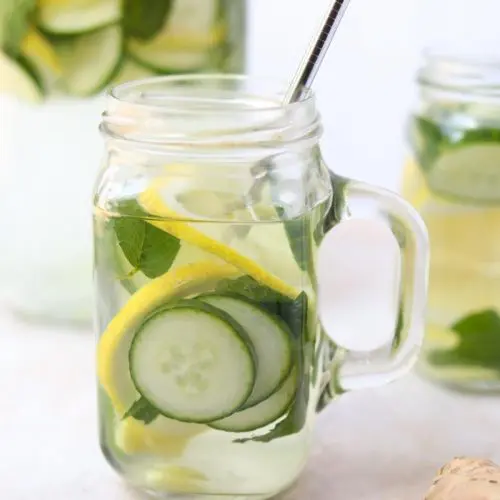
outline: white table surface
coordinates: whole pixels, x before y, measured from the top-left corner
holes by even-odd
[[[438,467],[456,455],[470,454],[500,460],[500,406],[498,398],[460,395],[437,388],[410,374],[402,380],[380,389],[347,394],[330,406],[318,419],[316,439],[308,467],[294,490],[285,495],[285,500],[421,500]],[[124,486],[101,457],[97,441],[93,353],[95,340],[90,332],[51,327],[31,327],[3,313],[0,317],[0,379],[2,383],[0,427],[0,498],[7,500],[136,500],[136,496]]]

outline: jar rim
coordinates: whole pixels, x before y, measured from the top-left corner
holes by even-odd
[[[423,50],[423,62],[417,74],[417,81],[420,86],[432,89],[459,93],[464,95],[491,97],[500,97],[500,57],[494,54],[475,50],[458,49],[453,47],[437,47]]]
[[[467,47],[463,48],[452,45],[438,45],[440,46],[427,47],[422,51],[422,55],[427,62],[435,60],[456,62],[473,66],[500,66],[500,56],[492,52],[485,52],[484,50],[472,47]]]
[[[127,93],[145,87],[149,85],[160,86],[171,84],[179,84],[219,82],[247,82],[253,84],[259,84],[259,88],[265,89],[262,84],[269,86],[276,86],[281,89],[280,93],[284,96],[287,89],[285,83],[275,79],[256,77],[248,75],[234,74],[205,73],[205,74],[168,75],[152,77],[126,82],[113,87],[108,92],[108,98],[119,101],[125,102],[139,106],[149,107],[155,105],[152,103],[143,103],[130,100],[130,94],[127,98]],[[314,91],[309,87],[304,87],[302,93],[300,100],[283,105],[283,103],[275,100],[271,106],[267,106],[260,109],[256,108],[247,109],[252,112],[259,111],[281,110],[284,108],[293,108],[301,106],[316,99]],[[275,97],[279,97],[279,93],[276,93]]]
[[[102,120],[101,131],[112,139],[164,148],[218,149],[239,148],[286,148],[293,144],[318,142],[322,129],[314,92],[309,88],[304,89],[303,96],[299,101],[283,105],[286,86],[277,80],[258,78],[246,75],[198,74],[155,77],[126,83],[112,89],[108,94],[108,104]]]

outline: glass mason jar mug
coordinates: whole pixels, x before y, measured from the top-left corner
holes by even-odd
[[[112,91],[101,128],[106,140],[105,162],[96,184],[94,215],[98,334],[97,352],[102,450],[112,466],[134,486],[159,494],[186,494],[198,499],[215,495],[268,498],[287,488],[299,475],[307,459],[315,413],[344,390],[381,384],[395,379],[410,368],[418,354],[426,289],[427,242],[425,229],[411,207],[396,195],[329,174],[317,146],[322,126],[311,92],[300,102],[281,108],[279,89],[244,77],[211,75],[157,78],[122,85]],[[369,217],[385,219],[400,241],[402,257],[399,318],[388,350],[351,354],[327,338],[318,319],[316,274],[317,250],[326,232],[344,219],[366,216],[366,201],[375,206]]]
[[[411,161],[407,163],[402,190],[403,194],[420,212],[430,233],[431,259],[426,335],[419,368],[422,374],[447,385],[470,390],[498,390],[500,386],[500,232],[496,229],[500,224],[500,59],[468,54],[432,50],[428,55],[418,75],[419,100],[410,120]]]

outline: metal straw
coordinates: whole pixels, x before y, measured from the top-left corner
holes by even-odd
[[[332,0],[326,16],[322,21],[316,35],[313,39],[291,83],[283,101],[284,106],[300,100],[308,90],[316,75],[349,4],[350,0]],[[273,166],[273,157],[267,157],[256,163],[251,169],[253,177],[252,185],[243,198],[243,203],[238,201],[230,206],[230,211],[246,207],[254,220],[260,220],[253,209],[253,204],[261,198],[261,191]],[[234,237],[245,238],[251,226],[236,226],[228,228],[226,238],[228,242]]]
[[[308,87],[310,87],[316,75],[342,19],[345,12],[349,4],[350,0],[333,0],[330,5],[327,16],[322,22],[317,34],[312,41],[302,61],[298,70],[293,79],[283,102],[284,105],[299,101]]]
[[[349,4],[350,0],[332,0],[326,16],[322,21],[318,30],[317,34],[313,39],[290,85],[283,102],[283,106],[298,101],[303,97],[312,83],[324,58],[334,36],[340,24],[342,18]],[[244,204],[250,212],[253,218],[257,220],[252,208],[253,201],[260,199],[261,189],[267,178],[269,172],[273,166],[273,157],[268,157],[258,162],[252,167],[251,171],[254,177],[252,185],[244,197]]]

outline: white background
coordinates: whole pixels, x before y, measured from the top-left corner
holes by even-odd
[[[314,86],[317,91],[325,124],[324,151],[332,169],[341,173],[396,189],[404,156],[404,129],[406,116],[412,101],[412,82],[419,63],[420,52],[424,45],[443,44],[473,46],[500,52],[500,2],[495,0],[389,0],[351,0],[349,8]],[[251,0],[251,54],[250,69],[252,73],[287,78],[291,75],[330,0]]]

